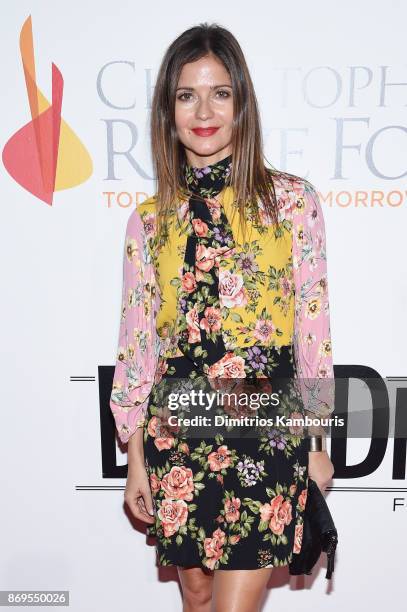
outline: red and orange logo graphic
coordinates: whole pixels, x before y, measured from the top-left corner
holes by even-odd
[[[18,130],[7,142],[3,150],[2,159],[7,171],[19,185],[47,204],[52,205],[54,192],[71,188],[84,182],[91,176],[93,169],[92,160],[88,152],[75,133],[61,117],[63,90],[63,77],[56,65],[52,62],[52,103],[49,102],[37,85],[36,78],[31,15],[24,23],[20,35],[20,48],[31,116],[31,121]]]

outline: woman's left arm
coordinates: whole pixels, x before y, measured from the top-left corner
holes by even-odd
[[[321,204],[318,196],[312,184],[305,180],[297,190],[296,203],[293,210],[293,258],[295,293],[295,320],[294,345],[299,383],[304,404],[305,414],[312,418],[330,416],[334,409],[334,380],[329,307],[325,227]],[[335,471],[327,451],[309,451],[309,474],[317,483],[320,489],[324,489]],[[308,428],[308,434],[326,436],[325,428],[316,425]]]

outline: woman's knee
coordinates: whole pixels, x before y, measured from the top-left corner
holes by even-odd
[[[184,603],[195,609],[208,605],[211,600],[212,595],[213,575],[209,573],[205,573],[201,568],[178,568],[183,595]]]
[[[217,572],[214,583],[213,598],[214,612],[256,612],[259,608],[265,594],[265,590],[273,568],[265,568],[254,570],[221,570]]]

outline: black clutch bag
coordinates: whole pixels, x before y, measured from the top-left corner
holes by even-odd
[[[292,575],[311,574],[314,566],[318,560],[323,550],[327,555],[327,567],[326,578],[330,579],[334,570],[334,560],[336,548],[338,540],[338,534],[324,496],[320,490],[317,484],[313,479],[308,478],[308,488],[307,499],[305,507],[301,551],[297,554],[293,552],[292,561],[289,565],[289,573]]]

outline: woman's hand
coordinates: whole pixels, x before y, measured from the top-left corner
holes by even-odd
[[[139,465],[138,467],[133,467],[129,469],[124,496],[125,501],[129,507],[134,517],[144,522],[151,524],[155,522],[152,497],[147,472],[143,465]]]
[[[327,485],[331,480],[334,473],[334,467],[327,452],[328,451],[309,451],[308,456],[309,454],[308,474],[317,484],[320,490],[324,491]]]

